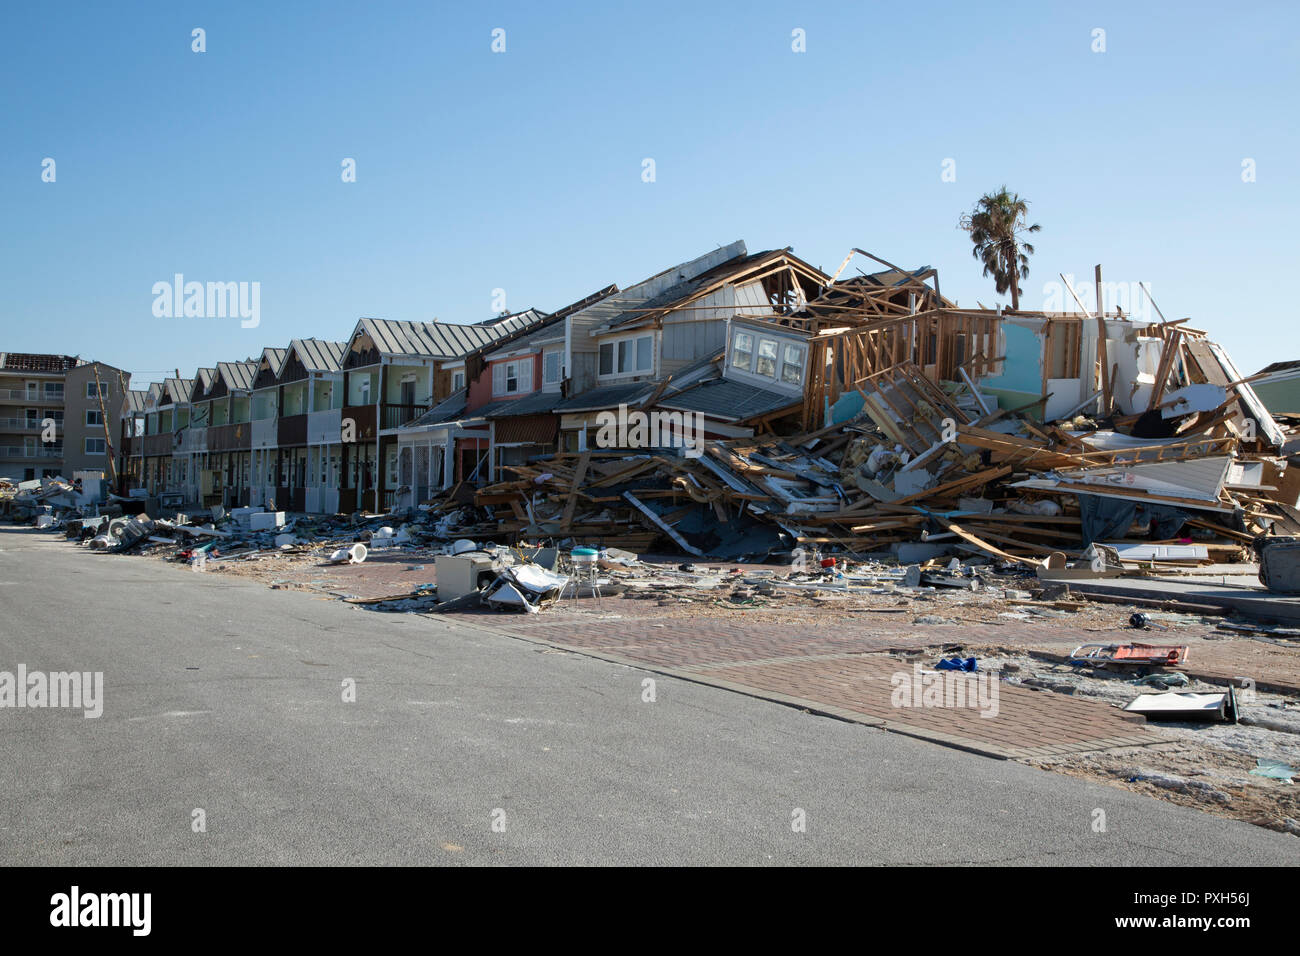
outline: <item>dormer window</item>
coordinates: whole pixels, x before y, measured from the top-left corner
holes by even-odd
[[[654,359],[653,334],[648,334],[625,337],[601,343],[599,347],[599,375],[607,377],[646,374],[653,371]]]

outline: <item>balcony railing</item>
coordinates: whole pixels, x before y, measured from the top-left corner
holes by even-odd
[[[30,420],[22,418],[0,418],[0,430],[14,431],[17,430],[40,430],[42,425],[40,420]],[[60,421],[59,426],[63,425]]]
[[[381,429],[389,429],[401,427],[428,411],[432,406],[428,404],[415,404],[409,405],[383,403],[381,407]]]
[[[0,457],[9,458],[21,458],[26,459],[49,458],[54,459],[63,457],[63,446],[56,446],[49,448],[37,448],[33,449],[22,446],[0,446]]]

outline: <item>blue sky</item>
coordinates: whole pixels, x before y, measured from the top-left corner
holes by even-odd
[[[493,289],[505,289],[508,309],[555,309],[612,281],[625,285],[740,237],[754,250],[785,246],[831,272],[853,245],[908,267],[937,266],[944,293],[965,305],[998,301],[956,223],[979,195],[1004,183],[1028,199],[1040,232],[1022,306],[1042,308],[1045,284],[1064,271],[1089,282],[1099,261],[1109,282],[1146,282],[1168,319],[1187,317],[1225,344],[1244,373],[1300,353],[1288,280],[1297,262],[1296,213],[1300,205],[1300,13],[1287,4],[825,4],[743,3],[578,4],[282,3],[7,4],[0,21],[0,350],[69,352],[128,368],[137,388],[165,372],[251,356],[300,336],[345,339],[360,316],[470,322],[491,316]],[[244,329],[237,319],[154,317],[152,286],[180,272],[190,281],[260,282],[260,326]],[[341,182],[343,159],[356,159],[356,183]],[[194,27],[206,30],[206,53],[191,52]],[[505,29],[506,52],[491,52],[493,28]],[[791,51],[794,29],[806,31],[806,53]],[[55,182],[41,181],[44,158],[55,159]],[[1093,29],[1105,29],[1105,53],[1093,53]],[[642,159],[655,160],[655,182],[642,181]],[[1242,160],[1254,160],[1256,181],[1242,182]],[[955,160],[955,182],[941,181],[945,159]]]

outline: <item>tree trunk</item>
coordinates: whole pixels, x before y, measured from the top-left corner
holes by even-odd
[[[1019,278],[1018,269],[1018,249],[1016,243],[1012,242],[1011,247],[1011,254],[1010,269],[1011,283],[1010,288],[1012,300],[1011,311],[1019,311],[1019,297],[1018,282]]]

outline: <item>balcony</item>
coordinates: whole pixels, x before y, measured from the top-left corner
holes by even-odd
[[[0,418],[0,431],[40,431],[42,427],[40,420],[31,420],[24,418]],[[60,429],[63,423],[59,422]]]
[[[348,420],[352,421],[353,440],[358,442],[373,441],[376,436],[376,407],[372,404],[365,405],[348,405],[343,408],[341,418],[345,427]]]
[[[381,430],[398,428],[412,421],[429,410],[432,406],[428,404],[414,404],[410,405],[385,403],[380,406],[381,414]]]
[[[30,448],[22,446],[0,446],[0,458],[36,460],[41,459],[62,459],[63,451],[62,445],[49,448]]]
[[[308,415],[305,413],[281,417],[277,424],[277,439],[279,447],[298,447],[307,444],[308,424]]]

